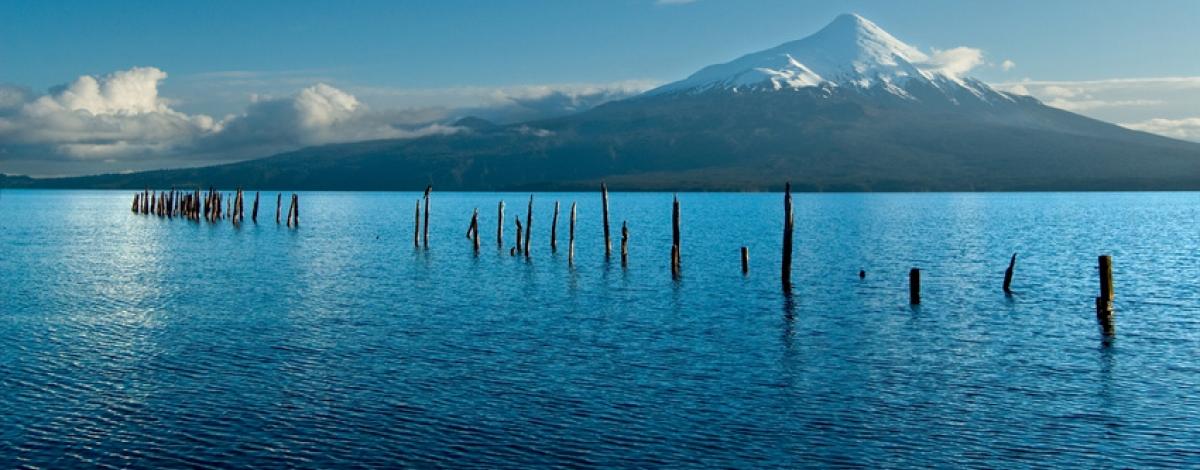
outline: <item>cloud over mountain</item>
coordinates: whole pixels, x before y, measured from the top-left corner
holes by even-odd
[[[321,82],[284,96],[251,95],[243,110],[220,117],[180,111],[176,102],[160,96],[160,85],[169,75],[156,67],[136,67],[100,76],[85,75],[39,96],[22,87],[0,85],[0,172],[51,175],[114,172],[217,163],[252,158],[311,145],[379,139],[399,139],[458,132],[449,122],[468,114],[502,122],[536,119],[581,111],[609,101],[635,95],[650,86],[639,82],[620,83],[614,86],[585,85],[464,88],[433,92],[472,95],[466,102],[479,104],[455,108],[373,108],[349,92]]]

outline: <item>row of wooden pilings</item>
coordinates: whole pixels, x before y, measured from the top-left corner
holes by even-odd
[[[211,187],[205,195],[198,189],[191,192],[168,191],[154,192],[148,189],[133,196],[132,212],[169,218],[177,217],[214,222],[227,218],[237,225],[244,219],[244,194],[240,188],[227,197]],[[1100,293],[1095,302],[1097,316],[1106,334],[1113,334],[1113,315],[1112,260],[1110,255],[1099,256]],[[794,211],[789,182],[785,187],[784,202],[781,278],[783,293],[790,295],[792,288],[791,276],[794,224]],[[430,184],[416,202],[414,221],[414,247],[429,247],[429,229],[432,186]],[[530,194],[524,226],[519,215],[515,217],[515,246],[510,248],[510,256],[524,255],[530,257],[534,197]],[[677,194],[672,201],[672,244],[670,252],[670,269],[673,280],[681,277],[681,211]],[[611,258],[612,248],[607,184],[602,181],[600,186],[605,253],[605,258]],[[915,266],[909,272],[909,289],[910,305],[921,304],[921,270]],[[476,207],[472,213],[466,235],[477,253],[480,248],[479,211]],[[573,265],[575,248],[576,203],[572,201],[569,219],[568,263]],[[620,258],[622,267],[628,267],[629,228],[626,221],[621,222]],[[498,247],[504,246],[505,204],[502,199],[498,204],[496,239]],[[287,227],[298,227],[299,213],[298,195],[292,193],[287,216]],[[1013,254],[1004,275],[1002,289],[1006,295],[1010,295],[1017,255]],[[551,230],[550,246],[552,251],[557,251],[557,229],[560,205],[555,201]],[[743,274],[749,274],[749,247],[741,246],[741,267]],[[259,195],[256,191],[250,219],[257,224]],[[281,194],[277,193],[275,221],[280,224]],[[859,278],[865,278],[867,272],[859,270]]]
[[[198,188],[192,191],[185,192],[174,189],[159,192],[146,189],[133,195],[131,211],[137,214],[150,215],[171,219],[178,217],[195,221],[204,220],[211,223],[226,219],[237,225],[244,221],[244,191],[239,188],[234,193],[225,194],[210,187],[205,194]],[[297,195],[292,193],[286,221],[287,227],[299,227],[299,200]],[[259,211],[259,193],[256,191],[252,206],[251,221],[256,224]],[[275,223],[280,224],[282,193],[277,193],[277,205],[275,213]]]

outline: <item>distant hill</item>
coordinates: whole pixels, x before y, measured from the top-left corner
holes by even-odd
[[[630,99],[609,103],[572,116],[503,126],[473,117],[453,123],[463,131],[414,139],[375,141],[313,147],[256,160],[210,167],[56,179],[4,179],[5,187],[111,188],[239,186],[262,189],[419,190],[430,184],[444,190],[592,189],[602,179],[615,188],[646,190],[769,190],[789,180],[802,191],[1081,190],[1200,189],[1200,145],[1134,131],[1043,105],[1033,98],[996,91],[984,83],[930,67],[926,56],[857,15],[844,15],[813,36],[703,69],[690,77]]]

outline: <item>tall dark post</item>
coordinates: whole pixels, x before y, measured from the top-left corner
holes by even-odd
[[[414,229],[414,247],[420,247],[421,219],[421,201],[422,200],[418,199],[415,204]]]
[[[1112,281],[1112,257],[1109,255],[1101,255],[1099,259],[1100,293],[1100,297],[1108,301],[1112,301],[1115,297]]]
[[[299,208],[298,195],[293,194],[293,199],[295,206],[293,219],[295,220],[293,222],[296,227],[300,226],[299,225]]]
[[[569,221],[569,234],[568,257],[568,263],[573,264],[575,241],[576,206],[576,202],[572,202]]]
[[[281,193],[277,193],[277,205],[275,213],[275,220],[278,226],[280,222],[281,212]]]
[[[469,233],[473,241],[474,252],[478,253],[480,246],[479,240],[478,221],[478,209],[474,209],[470,225]]]
[[[429,243],[429,234],[428,236],[429,229],[430,207],[430,195],[432,188],[431,184],[427,186],[424,192],[424,215],[423,238],[424,247],[428,247]]]
[[[522,230],[522,226],[519,215],[515,217],[516,229],[516,244],[515,249],[516,253],[522,253],[522,239],[523,235]]]
[[[1011,284],[1014,272],[1017,255],[1015,252],[1010,259],[1010,263],[1008,267],[1005,272],[1003,284],[1003,290],[1005,294],[1011,294]]]
[[[621,235],[621,261],[622,267],[627,267],[628,261],[628,238],[629,234],[627,226],[627,222],[623,221]]]
[[[782,261],[782,270],[781,274],[783,291],[790,292],[791,286],[792,251],[793,231],[793,224],[794,220],[791,194],[790,189],[790,181],[785,186],[784,209],[784,223]]]
[[[252,222],[257,223],[257,217],[259,205],[259,192],[256,191],[255,197],[252,208]]]
[[[603,218],[603,226],[605,246],[605,255],[607,259],[611,254],[611,247],[609,223],[609,215],[608,192],[606,184],[602,181],[601,185]]]
[[[501,200],[498,205],[498,218],[496,236],[497,245],[501,247],[503,246],[504,205],[504,201]]]
[[[527,220],[525,228],[524,252],[527,258],[530,254],[530,243],[532,238],[532,223],[533,201],[533,196],[531,193],[529,200],[527,211]]]
[[[741,265],[743,274],[748,274],[749,270],[749,249],[745,246],[741,246]]]
[[[916,305],[920,304],[920,269],[913,267],[915,268],[910,269],[909,277],[910,291],[910,305]]]
[[[557,221],[559,217],[559,208],[560,206],[559,201],[555,201],[554,210],[552,221],[551,236],[550,245],[552,252],[556,252],[556,235]]]
[[[673,255],[671,260],[673,273],[678,274],[681,267],[680,221],[680,206],[677,196],[673,196],[672,219]]]
[[[1100,323],[1104,336],[1111,336],[1115,334],[1115,325],[1113,319],[1113,306],[1112,302],[1115,297],[1112,277],[1112,257],[1109,255],[1101,255],[1099,259],[1100,294],[1096,299],[1096,308],[1097,318]]]
[[[295,196],[294,193],[290,199],[290,202],[288,212],[286,218],[286,224],[288,228],[292,227],[293,214],[295,206]]]

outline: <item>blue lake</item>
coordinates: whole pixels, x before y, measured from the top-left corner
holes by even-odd
[[[611,193],[614,257],[605,261],[599,193],[536,193],[531,257],[510,257],[515,215],[524,219],[528,193],[433,193],[429,249],[413,247],[413,209],[419,193],[300,193],[301,226],[294,230],[274,224],[274,192],[266,193],[259,224],[202,223],[131,214],[132,191],[2,191],[0,203],[0,463],[29,467],[344,466],[896,466],[1067,466],[1080,468],[1200,465],[1200,193],[878,194],[797,194],[793,294],[782,295],[779,274],[783,207],[781,194],[682,194],[682,278],[673,282],[669,270],[671,193]],[[1098,254],[1114,256],[1116,335],[1103,336],[1094,311]],[[571,202],[579,203],[575,263],[568,266],[566,214]],[[922,305],[908,306],[907,274],[911,267],[922,268]],[[479,207],[483,249],[476,255],[465,236],[472,209]],[[623,269],[617,256],[621,221],[630,224],[629,266]],[[548,246],[554,200],[563,203],[557,253]],[[1013,252],[1019,253],[1011,298],[1001,292],[1002,275]],[[496,204],[506,201],[505,247],[495,244]],[[741,274],[739,248],[750,247],[750,274]]]

